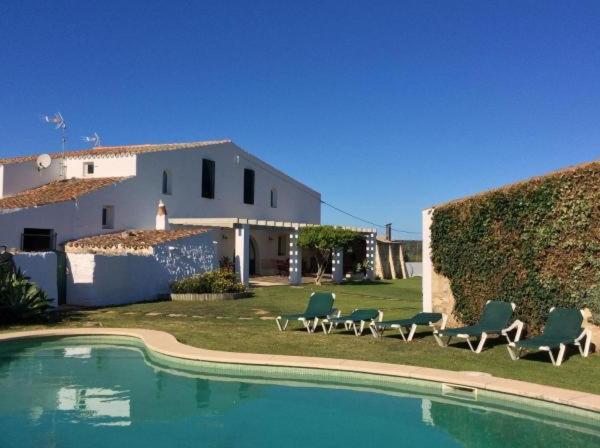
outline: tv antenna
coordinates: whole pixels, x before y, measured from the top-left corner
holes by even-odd
[[[61,179],[66,177],[65,169],[66,167],[65,160],[66,136],[66,132],[67,126],[65,121],[63,117],[59,111],[53,116],[49,116],[47,115],[43,116],[42,120],[47,123],[55,125],[55,129],[58,130],[60,129],[62,132],[61,143],[62,141],[62,148]]]
[[[92,143],[92,147],[99,147],[101,144],[101,140],[99,135],[95,132],[92,136],[85,136],[81,139],[89,143]]]

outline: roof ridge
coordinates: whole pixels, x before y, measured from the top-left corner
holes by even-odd
[[[232,139],[222,139],[220,140],[202,140],[187,142],[161,143],[150,143],[121,145],[103,146],[85,149],[78,149],[68,150],[64,152],[65,158],[75,158],[85,156],[117,156],[132,153],[136,154],[146,152],[145,149],[149,152],[156,152],[197,147],[198,146],[208,146],[221,144],[232,143]],[[28,162],[36,159],[39,153],[34,155],[29,155],[0,158],[0,165]],[[49,152],[50,157],[54,159],[62,158],[63,151]]]
[[[0,198],[0,210],[20,209],[36,207],[69,201],[93,192],[102,188],[117,184],[133,177],[129,176],[127,177],[82,178],[75,178],[58,180],[54,180],[45,184],[19,192],[13,195]]]

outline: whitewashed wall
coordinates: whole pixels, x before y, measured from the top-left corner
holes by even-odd
[[[53,252],[41,252],[37,253],[19,253],[15,254],[13,259],[16,265],[26,276],[30,277],[31,281],[44,291],[52,301],[53,306],[57,305],[58,292],[57,281],[57,255]]]
[[[88,306],[103,306],[129,303],[141,301],[156,300],[160,295],[169,293],[169,284],[176,279],[212,270],[218,266],[218,257],[215,243],[216,233],[214,231],[156,246],[153,255],[104,255],[67,253],[68,270],[67,283],[67,303]]]
[[[406,269],[408,278],[415,277],[422,277],[423,275],[423,267],[422,269],[423,264],[420,262],[405,262]]]
[[[91,178],[118,177],[128,177],[136,175],[136,155],[125,155],[127,156],[113,157],[79,158],[66,160],[66,178],[82,178],[80,177]],[[84,163],[94,163],[94,175],[88,175],[84,170]]]
[[[22,191],[40,186],[48,183],[59,178],[60,172],[60,160],[54,159],[50,167],[44,170],[38,171],[35,161],[29,161],[21,163],[17,163],[0,166],[0,197],[12,195]]]
[[[152,200],[146,205],[148,211],[141,214],[154,213],[157,200],[161,199],[165,202],[170,217],[213,217],[218,218],[233,217],[314,223],[320,223],[321,213],[320,194],[251,155],[235,145],[231,143],[208,146],[198,149],[139,154],[137,170],[138,176],[136,180],[140,193],[140,199],[151,196]],[[209,199],[201,197],[202,174],[202,161],[203,157],[215,161],[215,199]],[[255,205],[243,204],[243,180],[245,167],[255,170]],[[172,195],[162,195],[162,172],[167,169],[172,175]],[[273,187],[277,190],[278,201],[277,208],[270,208],[270,192]]]
[[[53,228],[57,234],[58,244],[82,237],[128,229],[154,229],[157,204],[161,199],[165,202],[170,217],[200,217],[213,218],[238,217],[284,221],[319,223],[321,217],[320,194],[314,191],[247,153],[233,144],[219,144],[198,149],[171,151],[142,154],[120,158],[97,159],[98,169],[94,176],[109,175],[129,175],[132,171],[138,173],[135,177],[80,197],[76,200],[29,209],[0,211],[0,244],[20,248],[22,231],[26,227]],[[215,199],[201,198],[201,174],[203,157],[214,160],[216,164]],[[255,205],[243,204],[243,168],[252,168],[256,171]],[[102,208],[106,205],[114,206],[114,229],[103,229],[101,224]],[[172,195],[162,195],[162,173],[165,169],[170,171],[172,176]],[[68,175],[80,175],[83,171],[84,159],[68,160]],[[270,208],[270,188],[277,188],[278,208]],[[137,159],[137,165],[132,165]]]

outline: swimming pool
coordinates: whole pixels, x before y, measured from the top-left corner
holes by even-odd
[[[17,341],[0,344],[0,447],[170,447],[210,447],[341,446],[348,445],[377,446],[390,445],[450,447],[551,446],[572,447],[600,446],[600,418],[595,414],[529,400],[443,387],[436,383],[360,374],[303,369],[223,365],[175,359],[146,350],[140,341],[126,338],[70,337]]]

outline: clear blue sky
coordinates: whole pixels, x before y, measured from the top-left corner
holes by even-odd
[[[600,156],[600,2],[573,1],[410,1],[371,2],[329,1],[142,1],[63,2],[0,2],[0,152],[1,156],[58,150],[59,136],[40,120],[39,115],[61,111],[69,123],[70,149],[85,146],[79,137],[97,131],[106,145],[228,138],[323,193],[323,199],[378,223],[393,222],[396,228],[420,232],[420,210],[428,206]],[[324,207],[324,222],[360,224]]]

